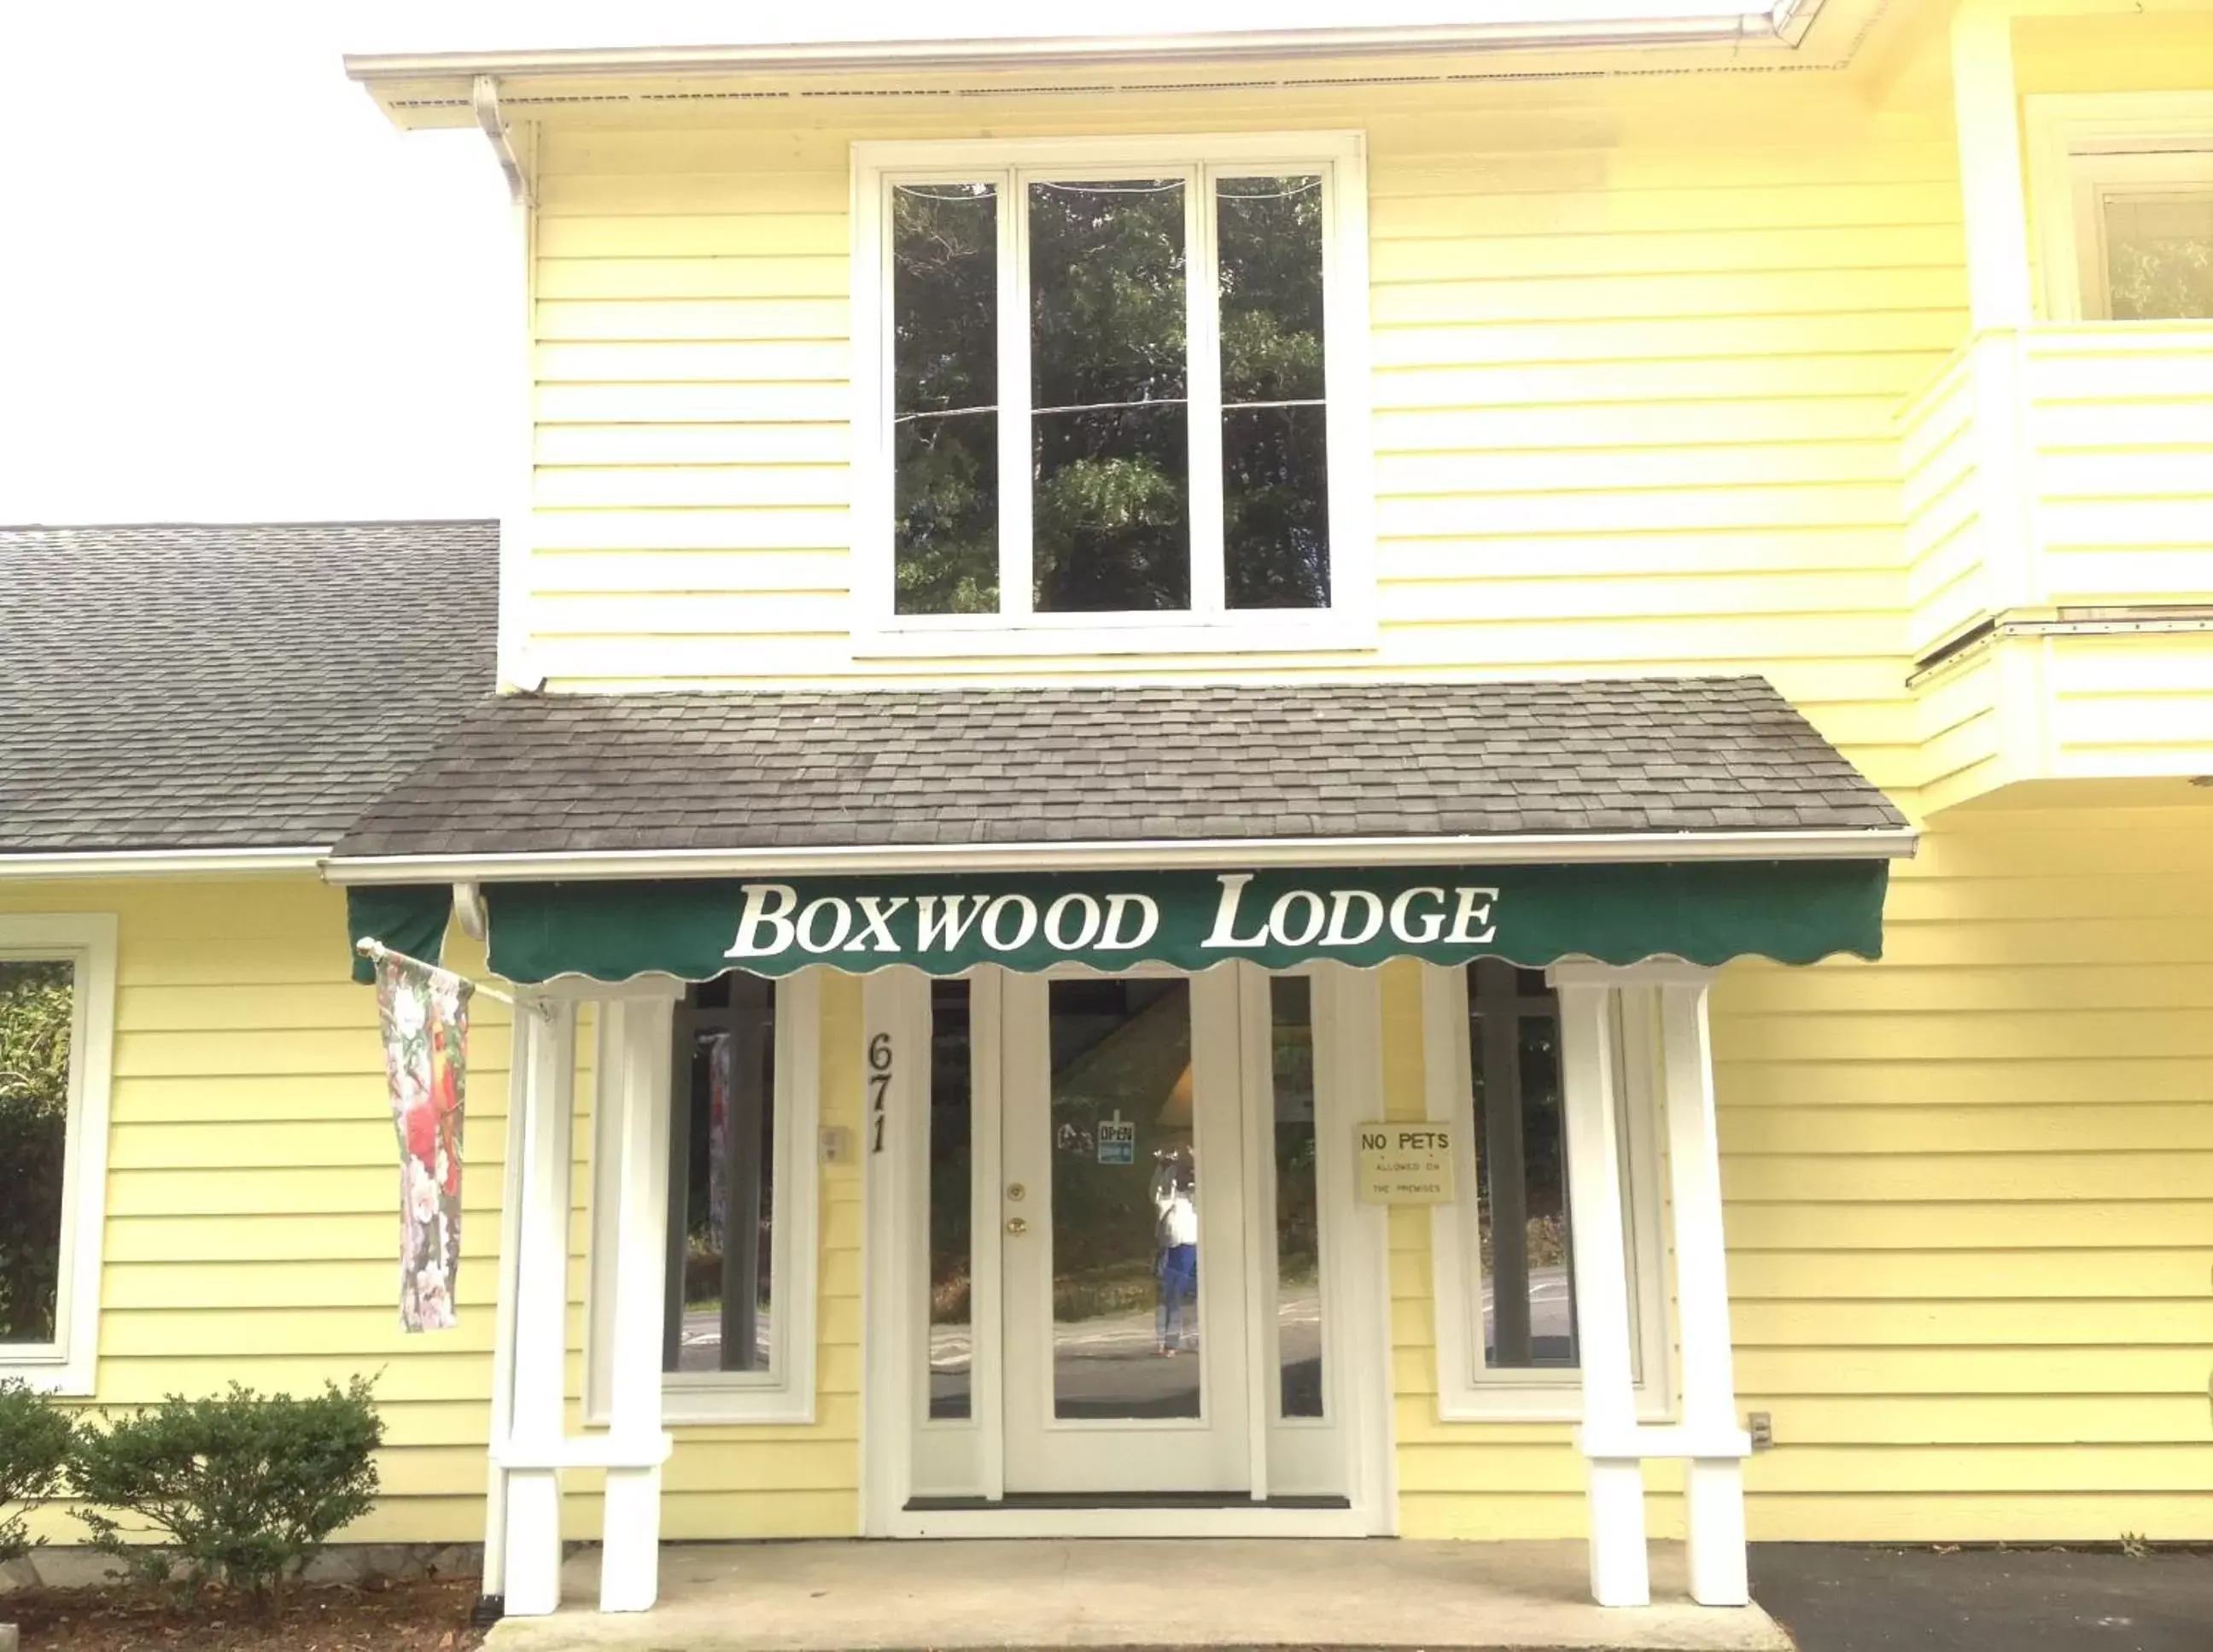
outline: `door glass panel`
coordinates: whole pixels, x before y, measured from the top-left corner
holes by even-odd
[[[1275,1185],[1277,1339],[1282,1417],[1319,1418],[1324,1415],[1322,1337],[1311,982],[1304,976],[1281,976],[1270,979]]]
[[[772,1365],[774,1176],[774,984],[759,977],[733,973],[692,987],[676,1020],[678,1103],[671,1149],[671,1243],[681,1303],[668,1328],[663,1369],[685,1372],[768,1372]]]
[[[1569,1224],[1557,997],[1540,972],[1521,970],[1504,961],[1485,960],[1469,966],[1470,1041],[1483,1305],[1484,1362],[1487,1369],[1573,1368],[1577,1363],[1569,1262]]]
[[[1038,182],[1028,186],[1033,466],[1033,576],[1034,609],[1039,613],[1186,610],[1191,603],[1186,284],[1186,185],[1177,180],[1128,180],[1098,182]]]
[[[972,1031],[969,983],[954,979],[932,984],[932,1045],[929,1126],[929,1415],[934,1418],[966,1418],[971,1416],[972,1371]]]
[[[1052,1286],[1054,1416],[1062,1418],[1196,1418],[1201,1415],[1200,1281],[1189,983],[1180,979],[1058,980],[1050,983]]]
[[[2113,320],[2165,320],[2213,317],[2213,190],[2106,195],[2104,208],[2110,315]]]

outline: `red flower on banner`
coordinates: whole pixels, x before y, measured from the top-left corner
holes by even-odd
[[[426,1167],[434,1167],[437,1133],[437,1116],[429,1106],[417,1106],[408,1109],[403,1118],[406,1147],[410,1155]]]
[[[458,1104],[458,1088],[455,1071],[448,1054],[444,1027],[434,1027],[430,1053],[431,1103],[441,1115],[453,1113]]]

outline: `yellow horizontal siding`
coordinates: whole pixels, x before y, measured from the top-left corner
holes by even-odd
[[[1482,109],[1433,88],[1352,88],[994,104],[990,129],[1064,131],[1359,126],[1369,136],[1379,650],[1271,658],[1270,670],[1399,673],[1765,669],[1875,774],[1908,784],[1916,709],[1902,686],[1896,407],[1956,346],[1964,326],[1961,235],[1948,134],[1940,117],[1871,111],[1850,95],[1716,83],[1713,107],[1689,109],[1673,88],[1497,88]],[[847,147],[857,137],[975,133],[975,111],[860,105],[794,130],[738,110],[711,128],[542,132],[533,631],[539,657],[560,687],[954,678],[1011,669],[1048,678],[1115,668],[1099,660],[856,661],[850,653],[850,302]],[[1157,661],[1159,672],[1250,671],[1248,657]],[[1769,135],[1746,146],[1739,120]]]
[[[479,997],[472,1011],[459,1330],[412,1338],[399,1330],[396,1308],[397,1159],[372,991],[350,982],[343,896],[305,876],[238,881],[0,883],[0,911],[113,911],[119,920],[118,980],[96,1404],[126,1406],[220,1390],[235,1380],[268,1392],[312,1393],[357,1375],[372,1375],[388,1437],[378,1461],[384,1500],[350,1538],[460,1542],[481,1537],[509,1043],[503,1006]],[[46,1527],[58,1541],[81,1539],[76,1523],[53,1515]]]

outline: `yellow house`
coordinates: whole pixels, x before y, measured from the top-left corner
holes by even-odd
[[[2132,0],[1789,0],[1751,12],[1629,6],[1449,28],[360,58],[347,69],[401,127],[481,126],[515,200],[514,503],[498,533],[497,665],[430,716],[403,764],[296,842],[239,816],[189,842],[22,831],[0,767],[0,957],[73,960],[81,1018],[54,1335],[1,1363],[113,1403],[239,1375],[273,1387],[378,1368],[392,1440],[370,1539],[485,1545],[485,1589],[518,1615],[553,1609],[563,1537],[603,1539],[602,1606],[651,1606],[662,1539],[1099,1534],[1588,1538],[1600,1602],[1646,1599],[1646,1537],[1686,1538],[1698,1600],[1742,1601],[1745,1540],[2213,1539],[2213,12]],[[350,935],[506,984],[515,1015],[479,999],[459,1329],[413,1339],[393,1324],[389,1138],[371,994],[346,984]]]

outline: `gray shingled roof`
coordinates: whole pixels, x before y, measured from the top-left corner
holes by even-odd
[[[1516,682],[1385,682],[505,698],[478,706],[417,772],[370,808],[338,847],[347,856],[1217,838],[1900,828],[1901,815],[1760,678]]]
[[[482,521],[0,527],[0,853],[328,845],[369,801],[419,765],[447,720],[488,693],[494,681],[497,524]]]

